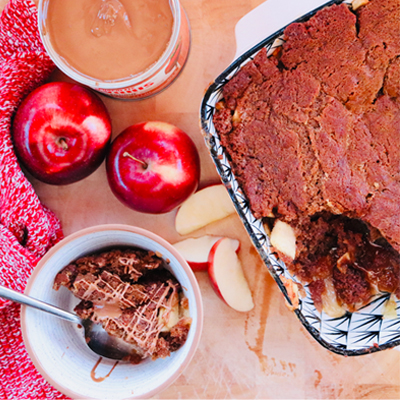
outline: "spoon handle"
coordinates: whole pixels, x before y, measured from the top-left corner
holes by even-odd
[[[23,294],[13,290],[7,288],[0,285],[0,297],[28,306],[47,312],[56,316],[75,323],[80,324],[82,323],[81,319],[76,315],[70,312],[61,309],[57,307],[36,299]]]

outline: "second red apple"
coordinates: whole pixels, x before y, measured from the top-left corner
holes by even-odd
[[[145,122],[130,126],[113,141],[106,163],[108,182],[115,196],[125,205],[137,211],[156,214],[169,212],[178,206],[191,195],[195,192],[198,186],[200,175],[200,162],[197,150],[193,142],[187,134],[178,128],[170,124],[162,122]]]

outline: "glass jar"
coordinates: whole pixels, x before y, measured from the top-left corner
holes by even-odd
[[[50,0],[40,0],[38,19],[40,35],[45,48],[50,57],[60,70],[72,79],[92,89],[112,97],[122,99],[144,99],[159,93],[170,85],[178,76],[182,70],[186,62],[190,48],[190,25],[186,14],[178,0],[169,0],[173,18],[173,23],[172,34],[166,49],[158,60],[143,71],[125,78],[118,79],[102,80],[91,77],[81,72],[71,65],[62,57],[57,52],[52,43],[47,24],[48,11],[48,7]]]

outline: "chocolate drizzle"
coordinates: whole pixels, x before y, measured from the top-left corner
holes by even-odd
[[[103,327],[110,335],[121,338],[132,345],[132,356],[128,361],[135,363],[146,357],[158,358],[165,357],[182,346],[186,340],[191,322],[188,312],[187,299],[183,296],[181,287],[173,275],[163,267],[164,262],[161,255],[138,249],[115,250],[83,257],[70,264],[57,274],[54,284],[56,291],[61,286],[65,286],[73,292],[75,296],[82,300],[75,308],[76,313],[83,318],[89,318],[95,322],[101,323]]]
[[[160,310],[165,309],[169,314],[172,309],[171,300],[176,297],[178,285],[169,280],[164,284],[154,284],[148,292],[149,301],[134,309],[129,309],[122,313],[121,317],[111,320],[110,318],[103,326],[106,331],[113,331],[117,327],[117,332],[123,332],[122,338],[129,343],[136,344],[144,351],[144,356],[150,356],[155,352],[160,333],[165,325],[162,318],[159,318]]]
[[[79,273],[72,286],[72,290],[76,296],[83,300],[91,301],[94,303],[116,303],[122,308],[136,307],[139,304],[148,300],[149,298],[143,286],[138,284],[132,285],[128,282],[123,282],[117,275],[109,273],[108,271],[103,271],[98,277],[90,273],[84,275]]]

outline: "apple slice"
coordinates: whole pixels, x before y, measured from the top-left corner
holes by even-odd
[[[208,267],[208,259],[211,249],[216,242],[221,239],[221,237],[206,235],[199,238],[188,238],[172,245],[177,249],[187,262],[193,271],[207,271]]]
[[[296,238],[295,233],[292,227],[288,224],[282,221],[277,220],[272,230],[270,237],[271,245],[284,254],[294,260],[296,255]]]
[[[216,292],[229,306],[238,311],[243,312],[250,311],[254,306],[251,292],[243,272],[242,266],[238,257],[237,253],[240,243],[238,240],[227,238],[222,238],[214,244],[210,252],[208,272],[212,286]]]
[[[370,0],[353,0],[351,4],[353,11],[355,11],[362,6],[366,5],[369,1]]]
[[[235,209],[226,188],[221,184],[207,187],[195,193],[185,201],[179,209],[176,216],[175,225],[177,232],[182,235],[185,235],[191,232],[199,229],[215,221],[222,219],[235,212]]]
[[[180,301],[178,293],[174,293],[170,299],[170,308],[168,309],[161,307],[158,317],[159,322],[163,327],[160,332],[170,332],[173,326],[174,326],[178,323],[180,316]]]

